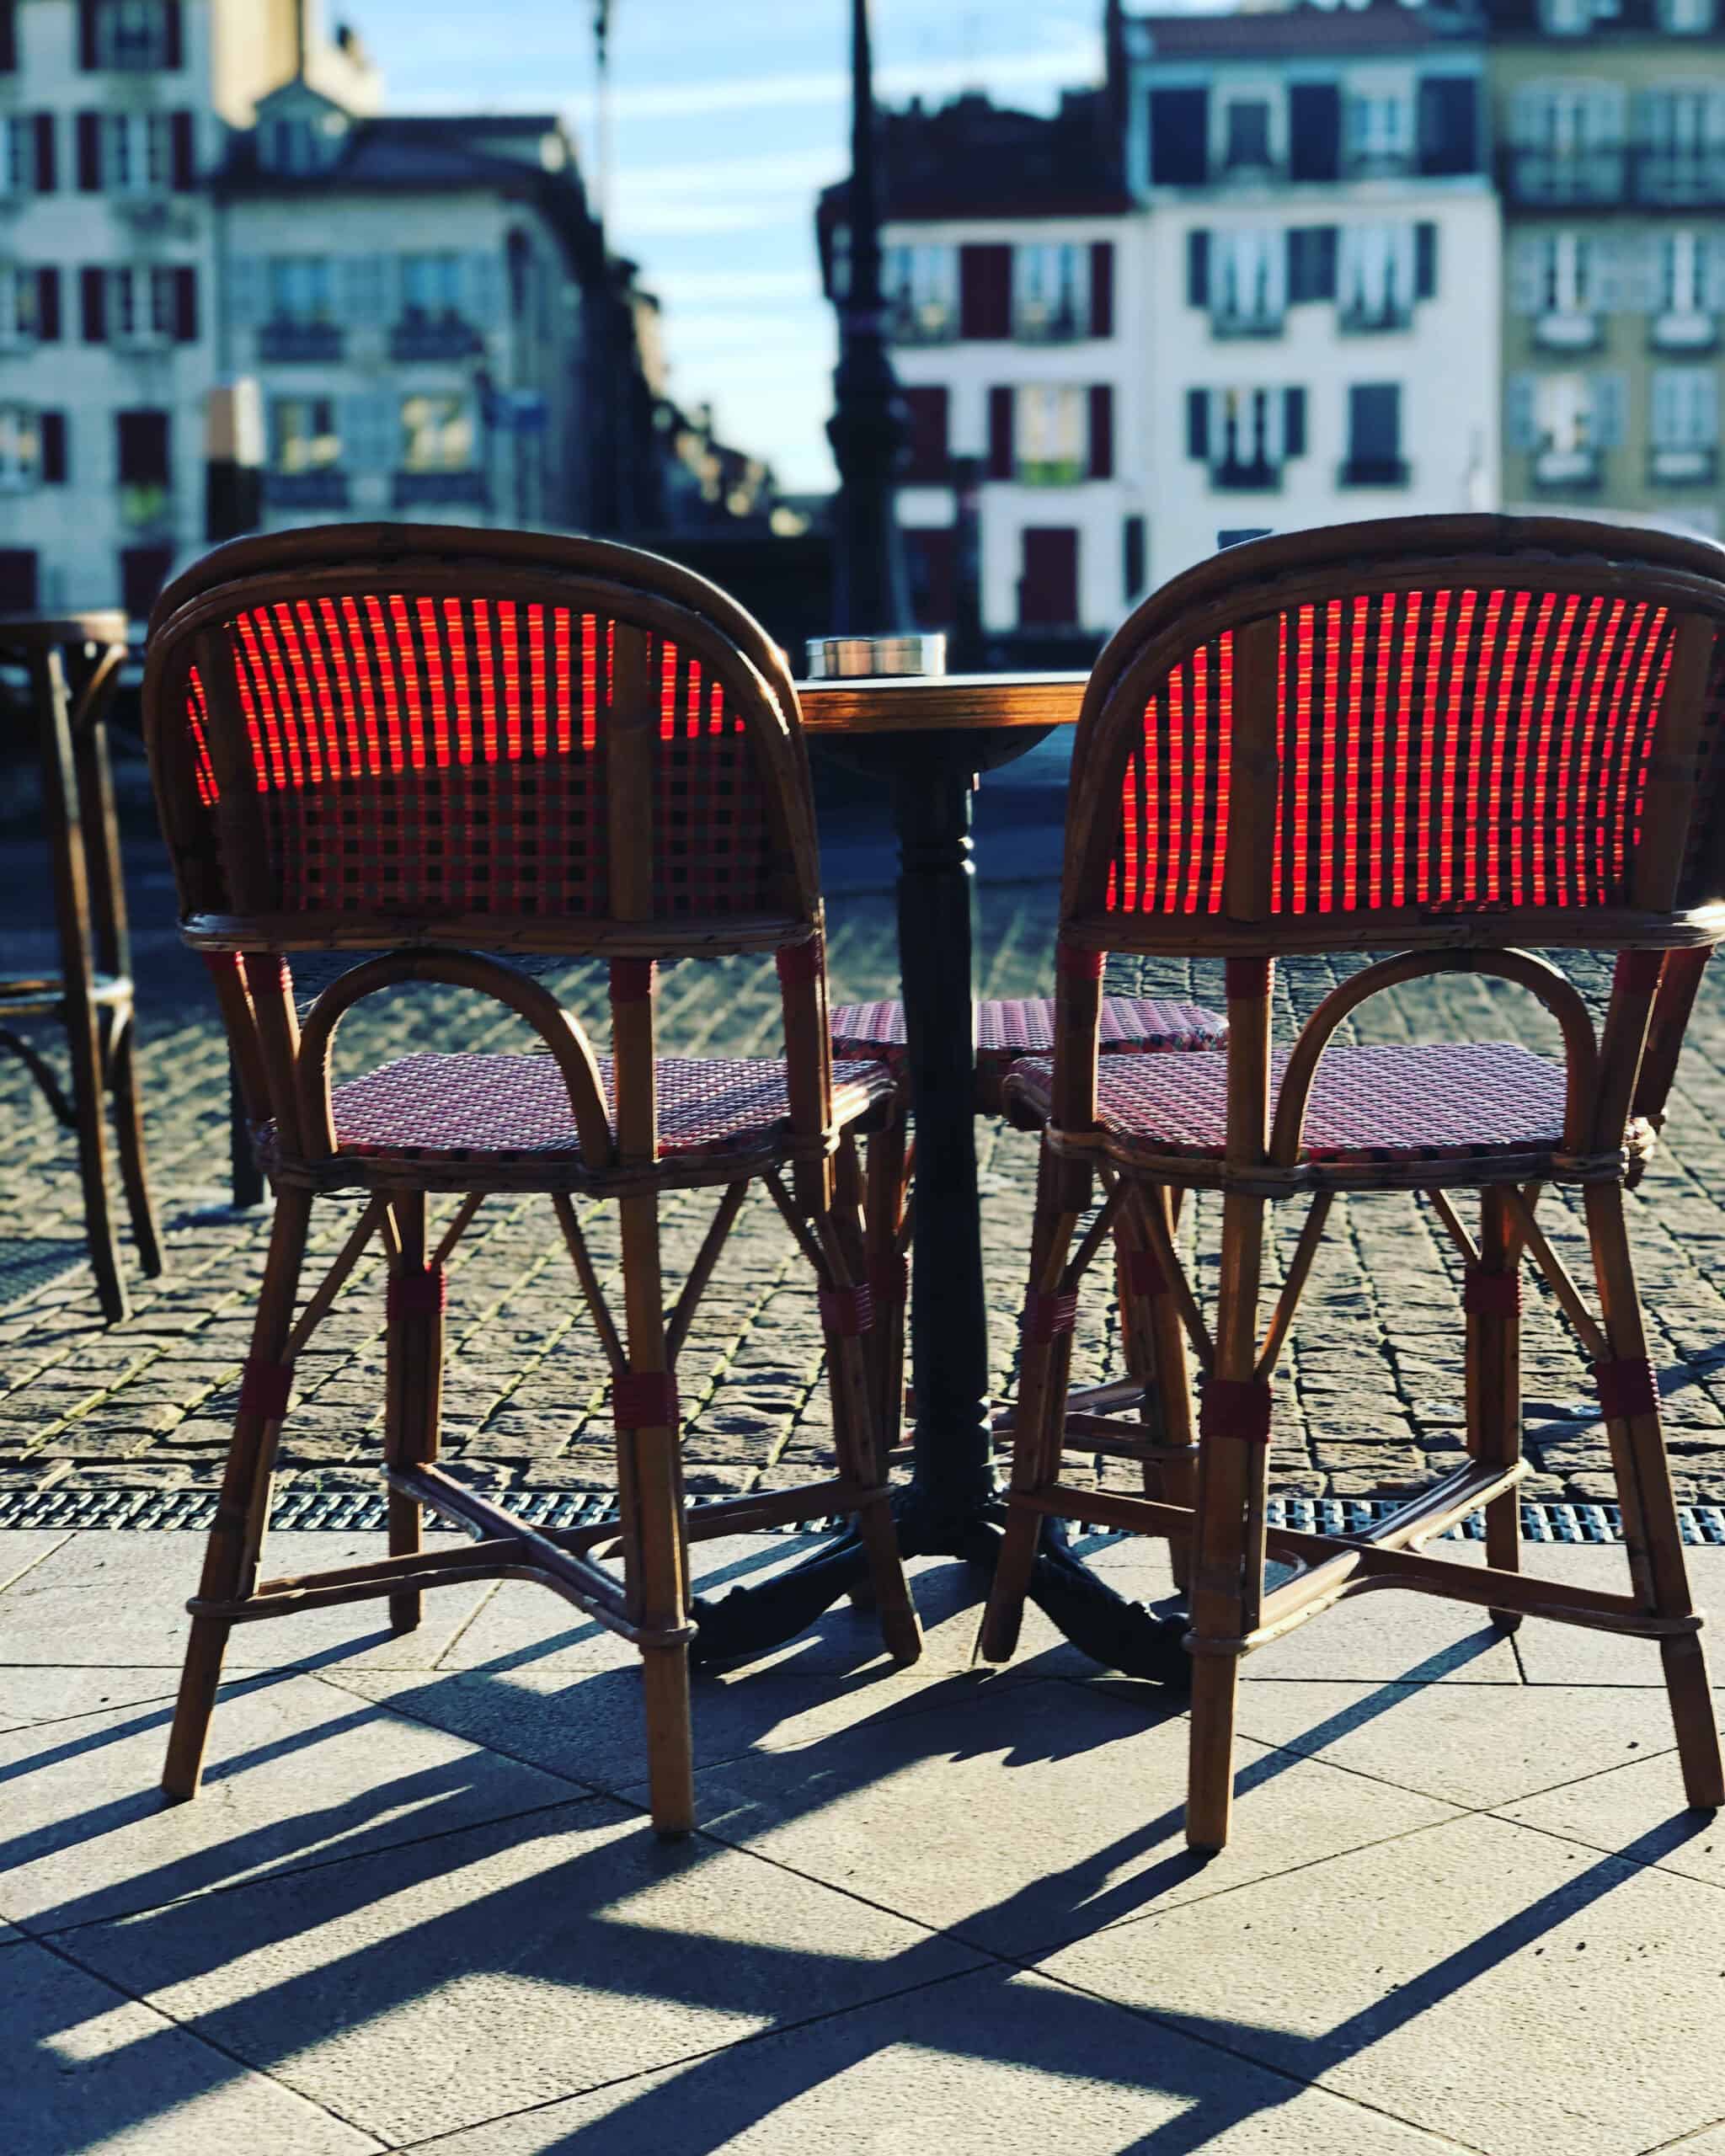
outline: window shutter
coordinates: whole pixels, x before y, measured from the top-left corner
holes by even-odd
[[[175,341],[184,343],[196,342],[199,334],[197,285],[197,275],[195,266],[184,265],[174,268],[174,317]]]
[[[119,476],[121,484],[161,486],[171,482],[170,415],[164,410],[145,408],[116,413]]]
[[[1124,601],[1130,606],[1141,595],[1146,584],[1147,556],[1146,518],[1141,515],[1130,515],[1123,521],[1123,590]]]
[[[1342,96],[1338,83],[1295,83],[1290,91],[1290,175],[1295,180],[1333,180],[1339,177]]]
[[[189,110],[176,110],[171,115],[171,148],[170,168],[172,189],[179,192],[191,191],[196,183],[196,157],[193,114]]]
[[[1650,439],[1654,448],[1667,449],[1683,446],[1682,376],[1677,370],[1658,369],[1653,372],[1650,403]]]
[[[1207,462],[1210,454],[1210,392],[1195,388],[1187,391],[1187,450],[1189,458]]]
[[[60,411],[42,411],[38,419],[40,453],[40,477],[45,484],[65,484],[68,479],[67,417]]]
[[[164,68],[168,71],[179,71],[184,65],[184,12],[181,0],[160,0],[164,19]]]
[[[1092,242],[1090,249],[1090,334],[1095,339],[1108,339],[1114,335],[1114,249],[1111,241]]]
[[[1505,395],[1505,446],[1513,451],[1530,451],[1538,446],[1537,405],[1537,377],[1525,371],[1508,376]]]
[[[1418,301],[1436,296],[1438,279],[1439,227],[1434,221],[1421,221],[1415,227],[1415,258],[1414,296]]]
[[[78,17],[78,67],[87,72],[97,68],[96,0],[77,0]]]
[[[1546,286],[1544,243],[1535,234],[1518,234],[1509,251],[1506,296],[1510,313],[1532,318],[1543,312]]]
[[[1285,389],[1283,393],[1282,430],[1284,455],[1290,459],[1306,454],[1306,393],[1303,387],[1295,387]]]
[[[968,339],[1002,340],[1011,335],[1012,248],[1008,246],[994,244],[962,245],[959,250],[960,337]]]
[[[56,134],[55,115],[49,112],[40,112],[34,115],[34,185],[37,194],[54,193],[57,186]]]
[[[1338,232],[1335,226],[1290,227],[1287,235],[1285,275],[1288,303],[1295,304],[1306,302],[1334,301],[1336,290]]]
[[[14,72],[17,67],[16,0],[0,0],[0,72]]]
[[[1626,428],[1627,388],[1626,377],[1620,372],[1605,371],[1592,377],[1592,416],[1591,440],[1594,446],[1603,449],[1621,447]]]
[[[1016,466],[1014,433],[1014,391],[1010,387],[991,387],[988,398],[989,477],[992,478],[1010,479],[1015,476]]]
[[[83,341],[93,344],[104,343],[107,338],[106,271],[99,267],[85,266],[79,271]]]
[[[39,342],[58,342],[61,337],[61,321],[60,272],[57,267],[47,264],[36,270],[36,335]]]
[[[1719,439],[1717,378],[1712,368],[1696,369],[1691,387],[1690,422],[1693,431],[1691,438],[1696,446],[1716,447]]]
[[[945,386],[918,386],[906,388],[903,392],[910,423],[906,462],[903,476],[912,481],[938,483],[948,477],[948,391]]]
[[[1725,312],[1725,237],[1710,236],[1705,240],[1699,277],[1702,307],[1709,312]]]
[[[1210,291],[1210,233],[1207,229],[1199,228],[1188,232],[1187,237],[1187,300],[1188,306],[1198,308],[1209,308]]]
[[[1092,385],[1088,393],[1088,476],[1093,479],[1107,479],[1114,477],[1114,436],[1112,387],[1109,384]]]
[[[92,111],[80,111],[76,115],[76,136],[77,187],[81,192],[99,192],[102,184],[99,125],[99,115]]]
[[[1418,84],[1418,159],[1421,173],[1435,176],[1469,173],[1477,169],[1479,162],[1479,86],[1474,78],[1463,76],[1432,76],[1423,78]]]
[[[1150,96],[1150,178],[1152,184],[1188,185],[1204,184],[1208,177],[1209,91],[1199,88],[1152,90]]]

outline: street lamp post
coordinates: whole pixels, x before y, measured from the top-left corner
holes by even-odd
[[[887,344],[881,278],[880,224],[868,0],[852,0],[852,165],[849,191],[850,279],[839,308],[841,354],[835,376],[836,408],[827,430],[840,475],[834,521],[834,627],[839,634],[877,635],[906,632],[913,626],[904,553],[894,502],[895,474],[906,434]]]

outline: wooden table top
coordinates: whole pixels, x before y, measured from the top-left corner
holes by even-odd
[[[812,735],[893,734],[931,730],[1051,727],[1076,724],[1089,675],[1085,671],[1011,675],[862,677],[795,683],[804,730]]]
[[[93,609],[56,615],[0,612],[0,649],[22,650],[54,644],[91,643],[125,646],[128,641],[128,618],[122,610]]]

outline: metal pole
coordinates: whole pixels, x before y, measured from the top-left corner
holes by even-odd
[[[881,283],[881,255],[868,0],[852,0],[852,167],[849,193],[850,272],[848,288],[840,299],[840,357],[835,376],[835,411],[827,428],[841,478],[835,506],[834,627],[837,633],[868,635],[902,632],[914,627],[903,547],[895,515],[893,482],[906,434],[886,339]]]

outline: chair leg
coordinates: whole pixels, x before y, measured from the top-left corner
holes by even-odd
[[[1184,1331],[1172,1296],[1141,1235],[1129,1221],[1116,1232],[1116,1257],[1124,1348],[1129,1374],[1145,1388],[1146,1431],[1159,1445],[1188,1448],[1187,1458],[1145,1463],[1142,1479],[1146,1494],[1189,1509],[1194,1507],[1197,1485],[1197,1456],[1192,1423],[1190,1381]],[[1190,1582],[1190,1541],[1185,1537],[1169,1538],[1170,1564],[1175,1586],[1183,1593]],[[1157,1186],[1144,1191],[1144,1203],[1162,1208],[1167,1219],[1167,1193]]]
[[[109,1078],[114,1104],[122,1182],[143,1275],[149,1278],[159,1277],[163,1268],[158,1221],[148,1184],[141,1099],[136,1077],[135,1016],[129,1008],[116,1017],[109,1044]]]
[[[112,1324],[126,1317],[129,1307],[112,1217],[107,1171],[106,1104],[99,1017],[95,1006],[88,997],[68,998],[66,1016],[87,1240],[97,1283],[99,1304],[105,1319]]]
[[[903,1566],[889,1497],[884,1493],[884,1435],[876,1413],[864,1342],[868,1337],[828,1326],[825,1336],[836,1453],[841,1472],[849,1478],[882,1487],[883,1495],[858,1512],[856,1526],[869,1564],[869,1604],[877,1616],[885,1648],[896,1662],[906,1665],[920,1658],[922,1643],[920,1624]]]
[[[1268,1445],[1213,1427],[1201,1439],[1192,1586],[1194,1673],[1186,1835],[1194,1849],[1215,1852],[1226,1845],[1232,1800],[1232,1754],[1242,1638],[1255,1621],[1263,1589],[1264,1514],[1268,1492]],[[1242,1386],[1251,1384],[1257,1351],[1257,1313],[1262,1263],[1264,1200],[1231,1193],[1224,1200],[1215,1365],[1211,1382]]]
[[[431,1463],[439,1449],[443,1352],[443,1273],[428,1270],[425,1193],[411,1191],[391,1200],[401,1248],[399,1262],[389,1276],[387,1353],[385,1457],[390,1466],[405,1467]],[[421,1548],[422,1510],[414,1497],[391,1488],[387,1497],[388,1547],[391,1556],[414,1554]],[[418,1591],[405,1591],[388,1597],[390,1626],[398,1635],[414,1630],[420,1620],[423,1598]]]
[[[867,1338],[876,1423],[889,1452],[902,1428],[908,1272],[898,1246],[908,1186],[906,1127],[902,1118],[869,1138],[867,1151],[866,1229],[868,1277],[873,1299],[874,1322]]]
[[[1503,1188],[1490,1186],[1481,1193],[1480,1267],[1469,1278],[1471,1307],[1466,1319],[1467,1441],[1469,1450],[1480,1463],[1510,1468],[1520,1457],[1522,1424],[1519,1359],[1520,1326],[1517,1291],[1519,1257],[1514,1254],[1509,1208]],[[1490,1502],[1485,1510],[1487,1563],[1494,1569],[1514,1572],[1520,1569],[1519,1491],[1514,1488]],[[1489,1613],[1498,1630],[1508,1633],[1519,1628],[1521,1614],[1506,1609]]]
[[[1682,1618],[1695,1611],[1655,1392],[1648,1382],[1646,1406],[1607,1421],[1632,1576],[1638,1595],[1658,1616]],[[1725,1803],[1725,1777],[1716,1713],[1701,1635],[1692,1631],[1661,1640],[1662,1661],[1688,1802],[1696,1809],[1715,1809]],[[1644,1323],[1628,1239],[1621,1186],[1613,1183],[1587,1186],[1584,1200],[1606,1337],[1617,1370],[1647,1368]]]
[[[1013,1446],[1007,1519],[979,1637],[978,1652],[992,1664],[1009,1662],[1016,1648],[1040,1539],[1042,1514],[1017,1502],[1058,1479],[1061,1458],[1072,1334],[1027,1326],[1023,1342],[1018,1392],[1013,1416]],[[1032,1294],[1052,1292],[1059,1284],[1076,1223],[1076,1215],[1060,1209],[1052,1157],[1044,1152],[1039,1173],[1029,1285]]]
[[[642,1646],[651,1816],[657,1833],[669,1838],[692,1831],[695,1817],[688,1654],[690,1595],[679,1436],[675,1417],[661,1412],[659,1422],[632,1428],[617,1419],[618,1476],[627,1592],[631,1614],[649,1633],[661,1636]],[[644,1393],[672,1390],[665,1345],[657,1197],[650,1193],[620,1201],[628,1352],[631,1386]]]
[[[213,1528],[206,1546],[199,1591],[199,1600],[226,1605],[243,1599],[254,1588],[269,1513],[273,1466],[280,1428],[282,1355],[291,1330],[310,1212],[311,1193],[287,1187],[278,1197],[269,1253],[254,1321],[251,1349]],[[174,1801],[190,1800],[198,1790],[206,1739],[231,1623],[221,1614],[200,1612],[193,1617],[163,1780],[163,1792]]]

